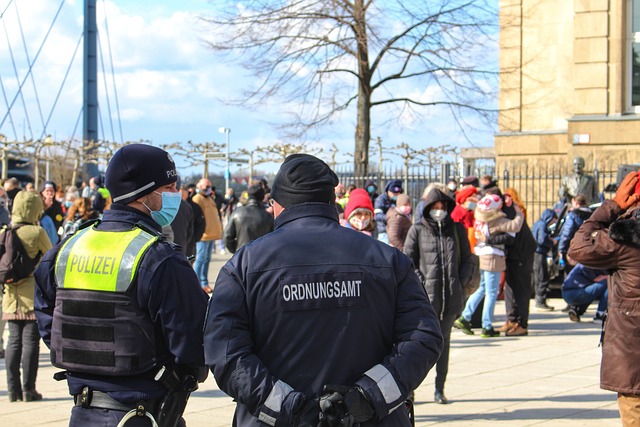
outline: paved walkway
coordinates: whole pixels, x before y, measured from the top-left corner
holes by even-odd
[[[529,336],[483,339],[478,336],[467,336],[457,330],[453,330],[449,373],[445,393],[451,402],[447,405],[433,404],[434,372],[430,374],[416,392],[416,426],[444,425],[452,427],[501,426],[509,427],[530,426],[608,427],[620,425],[615,394],[599,389],[599,366],[601,350],[598,346],[600,322],[571,323],[565,314],[558,311],[540,313],[532,309]],[[45,397],[44,401],[8,403],[4,386],[0,387],[0,421],[3,427],[67,426],[71,403],[65,383],[53,381],[52,374],[58,370],[50,365],[46,347],[42,344],[37,388]],[[230,426],[235,406],[232,399],[219,390],[211,375],[191,397],[185,415],[188,427],[207,427]],[[214,255],[211,267],[213,277],[228,256]],[[504,304],[500,301],[496,308],[496,327],[504,321]],[[557,308],[564,307],[562,301],[553,299],[549,302]],[[4,384],[4,372],[0,372],[0,383]],[[4,371],[4,358],[0,362],[0,371]],[[591,308],[585,319],[595,312]]]

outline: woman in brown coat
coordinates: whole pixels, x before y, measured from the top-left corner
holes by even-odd
[[[412,207],[410,197],[405,194],[400,194],[397,199],[395,207],[391,207],[386,214],[387,226],[386,228],[390,245],[397,248],[402,251],[404,247],[404,243],[408,232],[412,225],[411,214]]]
[[[640,352],[640,342],[637,338],[640,333],[640,207],[637,202],[640,198],[640,185],[638,173],[632,172],[626,176],[612,200],[606,200],[583,224],[572,239],[568,253],[570,258],[591,268],[607,269],[610,273],[608,285],[609,296],[608,309],[602,336],[601,388],[617,392],[619,409],[623,426],[637,425],[640,415],[640,365],[638,359]]]

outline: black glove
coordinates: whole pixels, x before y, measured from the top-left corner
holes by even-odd
[[[295,415],[295,426],[300,427],[318,427],[320,419],[320,412],[319,399],[310,399],[306,400],[304,404],[298,410]]]
[[[283,402],[275,424],[276,427],[294,426],[303,427],[317,427],[320,417],[320,408],[318,399],[307,399],[303,393],[299,392],[291,392],[286,397]]]
[[[321,410],[319,427],[352,427],[353,423],[354,423],[353,416],[349,415],[343,400],[344,396],[340,393],[335,391],[328,391],[326,385],[325,388],[326,394],[320,397],[319,404]],[[343,386],[335,386],[338,387],[345,387],[345,391],[346,393],[350,387]]]
[[[323,414],[331,415],[335,415],[343,420],[341,424],[335,424],[338,425],[348,427],[355,423],[360,423],[368,421],[374,418],[375,412],[373,408],[360,387],[355,387],[340,385],[325,385],[324,392],[328,394],[320,398],[320,406]]]

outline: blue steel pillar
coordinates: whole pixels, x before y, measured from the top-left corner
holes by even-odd
[[[91,154],[96,149],[87,146],[98,141],[98,103],[97,80],[97,30],[96,7],[96,0],[84,0],[84,61],[83,84],[83,148],[85,161],[83,167],[83,178],[87,179],[98,174],[98,167],[96,163],[87,162],[87,158],[92,158]]]

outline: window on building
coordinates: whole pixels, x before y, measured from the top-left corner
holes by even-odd
[[[629,94],[627,103],[629,108],[632,112],[640,113],[640,0],[630,0],[629,3],[631,10],[629,14],[630,20],[628,24],[629,31],[627,47],[628,68],[628,83],[627,87],[631,89]]]

